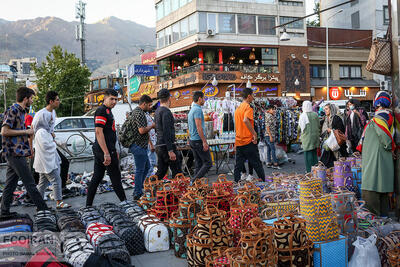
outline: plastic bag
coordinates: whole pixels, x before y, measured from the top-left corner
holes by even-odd
[[[377,235],[373,234],[366,239],[358,236],[356,241],[352,244],[355,246],[355,250],[350,262],[349,263],[349,267],[381,267],[381,263],[378,250],[375,244],[377,239]]]
[[[279,146],[275,146],[276,153],[276,157],[279,165],[284,163],[288,162],[288,157],[286,153],[283,149],[283,148]]]
[[[332,130],[328,138],[325,142],[324,144],[328,146],[331,151],[336,151],[340,149],[340,146],[339,146],[333,131]]]

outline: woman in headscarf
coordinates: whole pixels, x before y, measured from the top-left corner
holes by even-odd
[[[35,156],[33,166],[36,172],[40,174],[39,182],[37,186],[38,190],[43,198],[46,188],[48,187],[49,181],[53,186],[54,199],[56,200],[56,207],[57,209],[70,207],[70,205],[62,201],[62,183],[60,173],[60,167],[61,159],[57,152],[57,147],[50,132],[51,132],[51,116],[41,110],[36,115],[33,120],[32,125],[35,133],[34,142],[34,146]]]
[[[389,208],[389,193],[396,191],[395,184],[399,185],[399,181],[395,181],[394,174],[394,159],[395,143],[393,139],[393,116],[388,108],[391,106],[391,97],[386,91],[379,91],[375,97],[374,106],[376,110],[374,117],[366,126],[358,149],[362,151],[362,197],[366,202],[367,208],[372,212],[379,216],[388,216]]]
[[[317,113],[313,112],[312,102],[308,101],[304,101],[302,107],[303,112],[300,116],[299,121],[299,125],[298,127],[301,134],[301,138],[302,148],[304,152],[305,161],[306,167],[306,172],[311,172],[311,167],[318,163],[317,149],[319,145],[319,134],[320,130],[319,123],[319,119]]]
[[[321,136],[324,143],[326,139],[330,136],[331,132],[335,130],[340,130],[343,134],[345,131],[345,129],[342,118],[338,114],[338,109],[336,105],[330,103],[324,106],[324,111],[326,116],[322,127]],[[333,167],[335,161],[342,157],[347,157],[348,155],[346,148],[346,143],[341,145],[339,150],[335,151],[330,150],[328,146],[324,145],[323,148],[323,152],[321,158],[321,160],[327,168]]]
[[[365,126],[368,119],[368,116],[363,108],[361,108],[361,101],[354,99],[350,99],[348,102],[348,111],[346,111],[345,122],[345,128],[346,126],[345,134],[353,152],[355,152],[358,144],[360,140]]]

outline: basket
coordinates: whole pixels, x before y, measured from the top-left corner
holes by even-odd
[[[225,174],[222,174],[218,176],[217,182],[213,183],[213,188],[219,191],[228,192],[233,199],[234,193],[233,187],[233,183],[232,181],[228,181]]]
[[[243,187],[238,189],[238,195],[242,195],[246,197],[248,197],[249,201],[254,204],[259,204],[261,199],[261,192],[260,188],[256,186],[252,183],[246,183]]]
[[[230,216],[228,222],[231,228],[236,229],[240,229],[244,228],[247,223],[248,222],[252,219],[258,216],[258,205],[249,202],[248,198],[242,195],[237,197],[233,200],[233,204],[230,209]]]
[[[400,243],[393,247],[393,248],[388,250],[387,253],[388,262],[390,263],[391,267],[400,267]]]
[[[313,194],[322,194],[323,192],[323,184],[322,179],[316,178],[318,179],[311,178],[311,174],[307,174],[304,179],[301,180],[299,184],[300,186],[300,191],[299,189],[300,197],[308,197],[312,195]]]
[[[308,220],[311,219],[322,216],[329,216],[333,213],[331,200],[331,196],[328,194],[323,194],[315,196],[314,197],[313,193],[311,197],[304,197],[300,196],[300,212],[303,217]]]
[[[324,241],[337,239],[339,236],[339,227],[336,218],[330,215],[328,216],[321,216],[312,220],[307,220],[306,226],[306,230],[308,234],[311,241],[316,242],[320,242]]]
[[[275,248],[279,250],[284,250],[290,247],[301,247],[307,244],[308,239],[308,235],[303,234],[306,228],[306,222],[304,219],[297,217],[292,214],[287,214],[273,223],[274,231],[274,235],[275,239],[274,240]]]

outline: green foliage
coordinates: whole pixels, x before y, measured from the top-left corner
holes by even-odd
[[[311,21],[307,21],[307,25],[309,26],[320,27],[320,13],[319,13],[315,16],[317,16],[316,19],[315,19]],[[320,3],[318,2],[316,2],[313,10],[314,12],[315,13],[320,11]]]
[[[11,79],[11,78],[7,80],[5,84],[6,88],[6,106],[7,108],[11,106],[12,104],[16,102],[16,92],[19,87],[24,86],[25,86],[25,83],[23,82],[18,83],[13,80],[15,79]],[[0,84],[1,93],[0,96],[0,113],[3,113],[4,111],[4,93],[3,95],[4,85],[2,81]]]
[[[81,66],[80,60],[73,54],[66,51],[64,52],[60,46],[54,46],[46,57],[46,61],[39,66],[34,63],[33,68],[37,77],[38,97],[34,104],[35,110],[43,108],[46,104],[45,96],[48,91],[53,90],[58,92],[61,101],[61,105],[57,111],[57,116],[71,116],[69,115],[78,116],[84,114],[84,95],[86,90],[88,90],[90,82],[89,78],[91,73],[86,66]]]

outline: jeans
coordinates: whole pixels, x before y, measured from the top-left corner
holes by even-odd
[[[212,166],[212,162],[211,157],[210,150],[204,151],[203,148],[203,144],[201,140],[196,140],[194,141],[190,140],[190,146],[194,156],[196,170],[193,179],[194,182],[196,179],[204,177]]]
[[[42,197],[44,196],[45,191],[48,186],[49,182],[51,182],[53,186],[54,199],[57,201],[62,200],[62,183],[60,175],[60,168],[56,168],[58,169],[54,169],[51,173],[40,173],[40,178],[37,187]]]
[[[104,159],[104,153],[101,149],[93,148],[94,160],[94,173],[92,178],[88,187],[88,191],[87,195],[86,206],[92,206],[95,195],[98,187],[103,178],[106,170],[109,176],[114,190],[120,201],[126,200],[125,192],[122,186],[121,177],[120,167],[119,162],[116,151],[110,151],[111,161],[110,165],[106,166],[103,165]]]
[[[275,142],[271,142],[270,139],[270,137],[266,136],[265,141],[265,143],[267,147],[267,162],[270,163],[278,163],[277,160],[276,155]]]
[[[176,160],[172,162],[169,158],[168,152],[166,146],[156,147],[157,159],[157,167],[158,169],[156,174],[158,178],[158,179],[162,180],[167,173],[169,167],[171,170],[173,179],[178,173],[182,173],[181,162],[181,157],[177,150],[175,146],[174,145],[173,152],[174,152],[176,156]]]
[[[237,146],[236,149],[236,160],[234,172],[234,179],[237,183],[240,179],[241,173],[244,167],[244,164],[246,160],[251,161],[252,166],[256,172],[259,178],[265,181],[265,174],[260,158],[258,147],[256,144],[252,143],[249,144],[244,146]]]
[[[155,167],[157,164],[157,156],[155,150],[153,153],[149,148],[148,153],[148,155],[150,166],[149,170],[147,174],[147,177],[151,176],[153,172]]]
[[[143,184],[147,174],[148,174],[150,167],[150,163],[148,155],[148,151],[147,147],[145,148],[135,145],[137,144],[132,144],[130,148],[130,152],[134,155],[135,163],[135,184],[134,195],[136,196],[140,196],[144,193],[142,193],[143,188]]]
[[[26,157],[20,157],[8,156],[7,159],[8,164],[7,169],[6,180],[2,198],[1,203],[1,213],[8,213],[10,209],[11,204],[13,200],[13,194],[17,186],[19,178],[21,179],[25,187],[33,202],[37,207],[38,210],[44,210],[48,209],[48,207],[37,189],[37,188],[28,165]]]

